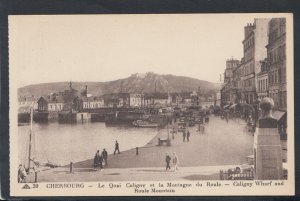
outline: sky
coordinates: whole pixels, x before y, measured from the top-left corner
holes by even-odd
[[[169,74],[192,77],[213,82],[220,82],[220,76],[224,71],[226,59],[231,58],[241,59],[243,55],[242,41],[244,36],[244,26],[253,22],[258,15],[230,15],[212,14],[208,15],[200,14],[160,15],[148,14],[146,15],[71,15],[9,16],[9,60],[10,76],[14,76],[17,87],[38,83],[68,81],[109,81],[127,77],[135,73],[141,73],[152,72],[160,74]]]

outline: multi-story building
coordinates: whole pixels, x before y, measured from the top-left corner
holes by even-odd
[[[105,106],[103,98],[99,97],[86,97],[88,98],[83,98],[82,101],[83,109],[90,109],[101,108],[105,107]]]
[[[274,105],[273,115],[278,121],[278,131],[280,135],[281,139],[283,159],[285,161],[287,161],[287,140],[288,136],[287,131],[287,98],[286,85],[287,81],[286,74],[286,18],[272,18],[268,25],[268,44],[266,45],[268,56],[267,60],[268,68],[269,97],[273,98],[275,106]]]
[[[54,112],[62,111],[64,109],[65,103],[65,102],[61,96],[55,96],[49,95],[51,96],[43,97],[43,96],[37,101],[38,103],[38,111],[43,111]]]
[[[220,106],[221,104],[221,94],[222,93],[218,92],[214,94],[214,106]]]
[[[267,32],[268,28],[268,23],[271,19],[265,19],[259,18],[261,19],[254,19],[254,23],[247,24],[244,28],[244,37],[243,44],[244,58],[242,64],[244,70],[244,74],[241,80],[243,80],[242,94],[242,99],[249,104],[253,104],[257,98],[256,89],[258,83],[257,74],[260,73],[261,68],[260,67],[260,61],[264,59],[267,55],[267,51],[265,47],[268,42]]]
[[[143,107],[144,105],[144,94],[136,93],[131,93],[130,96],[130,106],[133,107]]]
[[[239,64],[233,73],[234,81],[234,85],[236,89],[236,95],[237,103],[242,103],[244,102],[242,97],[242,93],[244,86],[244,80],[243,82],[242,77],[244,77],[244,72],[245,74],[244,67],[244,58],[242,58]]]
[[[119,101],[118,107],[130,107],[130,94],[128,93],[118,93],[116,96],[118,97]]]
[[[144,106],[147,107],[160,107],[167,106],[171,105],[172,101],[172,96],[168,93],[163,93],[155,92],[157,93],[153,93],[145,94],[144,97]]]
[[[30,97],[20,97],[18,98],[19,108],[30,107],[31,107],[35,110],[39,108],[38,107],[37,98],[33,96],[28,96]]]
[[[269,71],[268,75],[269,85],[269,95],[274,101],[275,105],[275,109],[286,110],[287,106],[286,83],[286,22],[285,18],[273,18],[268,25],[268,44],[266,45],[268,57],[268,63]]]
[[[221,91],[221,107],[224,107],[225,106],[236,102],[236,96],[237,92],[233,84],[233,82],[228,83],[224,84],[223,88],[222,86],[220,93]]]
[[[223,106],[227,105],[231,103],[235,103],[237,100],[237,91],[235,85],[234,76],[237,68],[240,64],[240,61],[236,59],[231,58],[226,61],[226,68],[224,74],[224,85],[221,90],[221,106]]]
[[[257,95],[260,100],[264,99],[263,98],[268,96],[268,70],[267,59],[266,59],[262,61],[261,62],[261,72],[257,74],[258,83],[257,90]]]
[[[235,69],[239,66],[240,62],[239,60],[231,58],[232,59],[227,59],[226,64],[226,68],[224,74],[224,83],[229,83],[233,81],[233,73]]]

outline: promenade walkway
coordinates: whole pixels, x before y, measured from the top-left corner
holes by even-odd
[[[175,134],[175,139],[171,141],[171,146],[157,146],[158,138],[167,136],[167,130],[161,130],[157,136],[155,137],[144,147],[139,148],[139,155],[136,155],[136,150],[134,149],[122,152],[121,149],[121,154],[109,155],[108,160],[108,165],[103,171],[99,172],[93,170],[93,159],[80,162],[74,164],[74,174],[70,174],[68,166],[45,171],[39,173],[39,181],[96,181],[100,180],[104,181],[125,180],[169,180],[184,179],[191,180],[195,179],[200,180],[219,179],[219,169],[225,169],[246,163],[246,156],[253,154],[253,136],[245,130],[246,123],[241,120],[229,120],[228,124],[219,117],[211,116],[209,124],[206,127],[205,134],[201,134],[196,131],[196,126],[189,129],[191,134],[189,142],[183,142],[182,133]],[[179,169],[176,173],[165,171],[165,155],[167,152],[172,155],[175,151],[179,158]],[[131,142],[134,143],[134,138]]]

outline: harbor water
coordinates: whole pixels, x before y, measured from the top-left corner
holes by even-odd
[[[118,140],[120,149],[121,152],[127,150],[137,147],[145,146],[157,133],[157,129],[153,128],[138,128],[127,125],[110,126],[106,126],[106,124],[101,122],[96,123],[76,124],[64,124],[52,123],[42,124],[34,123],[32,131],[32,153],[31,157],[40,162],[46,162],[50,161],[53,163],[60,165],[65,165],[71,162],[77,162],[93,158],[98,149],[101,153],[104,147],[108,152],[110,154],[114,152],[115,141]],[[29,141],[30,125],[18,126],[18,149],[20,164],[28,164],[29,148]]]

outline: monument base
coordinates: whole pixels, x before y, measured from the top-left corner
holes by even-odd
[[[278,180],[282,179],[282,151],[280,137],[277,128],[259,128],[255,134],[254,143],[255,170],[255,174],[254,178],[257,180]]]

